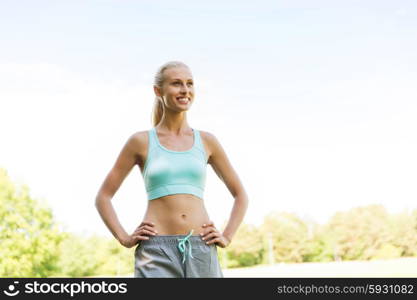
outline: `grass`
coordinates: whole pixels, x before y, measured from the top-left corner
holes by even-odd
[[[317,277],[402,277],[412,277],[417,278],[417,257],[408,257],[406,258],[384,260],[364,261],[349,261],[321,263],[281,263],[273,265],[267,265],[245,268],[223,269],[224,277],[281,277],[285,278],[296,277],[306,277],[310,278]]]
[[[283,278],[332,278],[343,277],[348,278],[381,277],[379,278],[390,277],[398,277],[417,278],[417,257],[407,257],[406,258],[366,261],[349,261],[321,263],[280,263],[272,265],[263,265],[252,267],[242,268],[222,269],[225,278],[260,278],[264,277]],[[117,277],[133,277],[133,273],[124,275]],[[93,276],[96,277],[116,277],[111,275],[109,276]]]

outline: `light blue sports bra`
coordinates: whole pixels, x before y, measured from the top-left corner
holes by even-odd
[[[164,196],[174,194],[191,194],[203,199],[204,189],[206,178],[206,170],[207,164],[206,153],[198,130],[193,129],[194,137],[194,142],[192,148],[186,151],[174,151],[166,148],[160,144],[154,126],[148,133],[148,153],[142,174],[144,179],[148,200],[152,200]]]

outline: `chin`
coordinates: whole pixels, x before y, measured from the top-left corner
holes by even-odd
[[[190,109],[192,105],[192,103],[191,103],[186,106],[177,106],[178,109],[182,111],[186,111]]]

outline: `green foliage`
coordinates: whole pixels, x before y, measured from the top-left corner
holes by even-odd
[[[402,249],[391,244],[386,244],[379,248],[378,250],[372,258],[372,260],[381,259],[390,259],[397,258],[401,257]]]
[[[262,237],[264,244],[262,248],[262,263],[268,263],[269,251],[267,240],[273,238],[273,262],[322,262],[346,260],[362,260],[395,258],[405,256],[417,256],[417,209],[411,213],[389,214],[382,205],[371,205],[354,208],[345,212],[337,212],[326,225],[320,225],[302,220],[293,214],[281,212],[273,212],[264,218],[264,222],[258,232]],[[241,260],[232,260],[226,266],[242,267],[246,258],[242,256]],[[232,251],[227,248],[224,256],[233,258]],[[237,248],[244,247],[235,242],[242,239],[237,236],[234,242]]]
[[[84,237],[61,231],[53,219],[52,211],[45,205],[30,197],[28,187],[24,186],[19,188],[14,185],[9,178],[6,171],[0,169],[0,277],[48,277],[52,276],[63,277],[82,277],[86,276],[119,275],[132,273],[134,258],[133,254],[134,248],[128,249],[120,245],[116,240],[94,236]]]
[[[417,256],[417,209],[411,214],[405,213],[405,212],[390,216],[390,220],[389,225],[391,236],[392,236],[391,241],[392,246],[400,250],[400,256]]]
[[[285,213],[286,212],[279,213],[275,212],[269,214],[264,218],[264,222],[261,226],[261,230],[266,240],[266,235],[272,236],[274,247],[273,246],[274,259],[280,262],[303,262],[303,253],[307,249],[305,249],[308,238],[308,226],[299,218],[295,214]]]
[[[53,276],[64,277],[69,277],[108,276],[115,276],[133,272],[134,248],[128,249],[120,245],[116,240],[95,236],[83,237],[72,234],[68,234],[66,239],[62,242],[60,250],[60,258],[58,262],[58,267],[59,271]]]
[[[333,237],[336,254],[344,260],[367,260],[375,257],[379,257],[390,249],[391,256],[400,251],[395,257],[412,255],[417,247],[417,240],[415,226],[415,219],[404,213],[396,215],[389,215],[382,205],[371,205],[367,206],[354,208],[346,212],[337,212],[326,226],[326,230],[329,236]],[[392,246],[387,248],[387,244]],[[394,248],[398,250],[393,251]]]
[[[259,230],[255,226],[246,224],[242,224],[239,229],[234,238],[232,242],[227,248],[226,254],[222,253],[222,260],[225,267],[243,267],[252,266],[261,263],[264,253],[263,238]]]
[[[327,233],[320,227],[314,234],[313,238],[307,241],[304,248],[303,257],[303,262],[326,262],[333,261],[338,259],[335,255],[334,238],[332,234]]]
[[[30,197],[28,187],[24,186],[19,189],[16,188],[10,180],[6,171],[0,168],[0,276],[5,277],[46,277],[55,272],[57,268],[56,263],[59,257],[59,245],[64,237],[60,232],[57,226],[54,222],[51,210]]]

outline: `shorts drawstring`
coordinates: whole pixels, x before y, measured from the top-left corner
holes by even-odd
[[[193,258],[192,253],[192,248],[191,243],[189,239],[193,232],[193,230],[191,230],[189,234],[184,238],[182,238],[178,239],[179,243],[178,242],[178,247],[180,251],[183,255],[183,259],[182,263],[186,262],[185,261],[187,252],[186,245],[185,245],[187,241],[189,244],[189,257],[190,255],[192,259]]]

